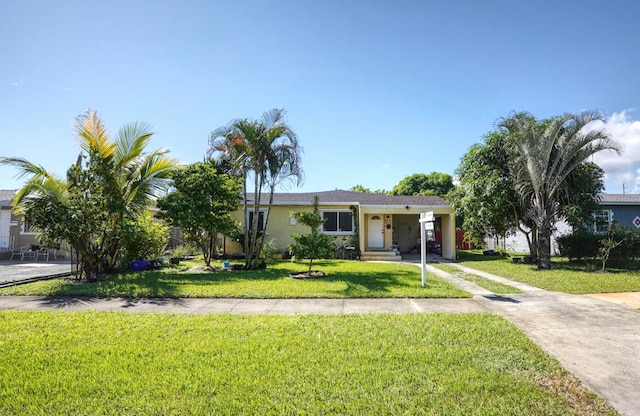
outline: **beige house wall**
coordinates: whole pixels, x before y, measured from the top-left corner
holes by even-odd
[[[267,234],[265,238],[265,242],[274,241],[279,252],[285,252],[293,241],[290,236],[296,233],[305,234],[310,232],[309,227],[303,225],[292,219],[291,213],[296,211],[307,212],[311,212],[313,208],[309,205],[279,205],[272,206],[267,225]],[[225,253],[229,255],[241,255],[243,250],[241,245],[230,238],[226,238],[224,242]],[[349,205],[319,205],[320,211],[327,210],[333,211],[350,210]],[[242,209],[233,213],[233,218],[237,220],[242,226],[243,222],[243,214]],[[348,233],[332,233],[336,240],[353,235]],[[263,206],[260,211],[266,211],[267,207]],[[253,212],[253,207],[249,207],[249,211]]]
[[[359,206],[358,210],[360,235],[360,252],[369,252],[368,241],[368,222],[372,215],[380,216],[383,222],[384,246],[381,250],[389,250],[396,245],[400,252],[406,252],[416,246],[420,233],[419,213],[431,211],[441,220],[443,241],[442,248],[442,257],[449,259],[455,259],[456,254],[455,237],[455,217],[453,208],[440,206],[432,207],[412,207],[408,208],[377,206]],[[267,226],[266,242],[274,240],[279,252],[284,252],[292,242],[291,233],[309,233],[308,227],[298,224],[292,225],[290,214],[294,211],[305,211],[310,212],[313,208],[309,205],[278,205],[272,207]],[[224,243],[225,253],[229,255],[242,255],[242,248],[240,244],[230,238],[226,238]],[[350,210],[350,206],[346,204],[336,204],[334,205],[320,205],[320,211],[327,210]],[[234,213],[234,218],[242,224],[243,220],[243,214],[241,210]],[[353,235],[346,233],[331,234],[337,240]],[[265,205],[261,210],[267,210]]]

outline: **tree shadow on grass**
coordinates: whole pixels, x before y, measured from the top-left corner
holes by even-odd
[[[191,272],[185,270],[169,269],[122,273],[109,276],[96,283],[80,283],[69,280],[49,292],[53,296],[64,296],[146,298],[215,297],[289,297],[288,287],[293,288],[294,297],[370,298],[395,297],[421,297],[427,295],[434,296],[433,291],[447,291],[442,282],[431,283],[425,288],[420,287],[420,274],[413,265],[377,265],[371,268],[360,262],[352,262],[324,260],[314,263],[313,270],[320,269],[328,274],[323,278],[300,281],[289,277],[292,273],[308,270],[308,263],[279,262],[262,270],[205,271]]]

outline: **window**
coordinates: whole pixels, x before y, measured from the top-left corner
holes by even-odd
[[[21,230],[21,234],[36,234],[36,231],[32,229],[32,227],[31,223],[28,218],[24,217],[22,223]]]
[[[328,233],[353,233],[354,225],[353,220],[353,216],[351,211],[323,211],[322,215],[326,222],[323,225],[323,232]]]
[[[264,228],[264,223],[265,211],[259,211],[258,222],[258,231],[262,231]],[[254,211],[250,211],[249,214],[248,228],[251,230],[253,222],[254,215]]]
[[[606,233],[608,228],[612,221],[612,212],[609,210],[601,210],[594,213],[594,227],[593,229],[595,233]]]

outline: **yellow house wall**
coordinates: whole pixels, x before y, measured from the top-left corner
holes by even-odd
[[[456,254],[455,243],[455,218],[453,209],[444,207],[428,208],[412,208],[408,210],[403,208],[367,207],[360,207],[358,211],[361,236],[360,243],[361,251],[367,251],[368,235],[367,221],[371,215],[381,215],[385,223],[384,234],[384,248],[390,248],[393,244],[393,228],[404,225],[411,228],[411,232],[403,237],[405,241],[398,241],[401,251],[406,251],[415,244],[419,234],[419,213],[433,210],[435,216],[440,217],[442,222],[443,243],[442,252],[443,257],[449,259],[455,259]],[[290,236],[294,233],[309,233],[308,227],[300,224],[290,225],[290,213],[294,211],[311,211],[311,206],[292,206],[273,206],[271,212],[267,226],[267,232],[266,241],[275,240],[279,252],[285,251],[292,241]],[[227,238],[225,254],[234,255],[242,254],[242,247],[238,243]],[[350,205],[337,205],[325,206],[321,205],[319,210],[348,210]],[[243,212],[240,210],[234,213],[234,218],[242,224]],[[332,235],[337,239],[341,239],[349,234]],[[389,215],[390,229],[386,229],[387,215]]]
[[[291,224],[291,212],[297,211],[308,212],[312,211],[312,206],[286,205],[280,205],[276,206],[272,206],[267,225],[267,234],[265,240],[267,242],[274,240],[277,246],[278,252],[284,252],[292,242],[291,235],[295,233],[305,234],[311,232],[308,227],[299,223]],[[242,254],[242,248],[240,244],[228,238],[226,240],[226,254],[233,255],[238,255]],[[349,205],[329,206],[324,206],[320,205],[320,211],[327,210],[349,210]],[[242,225],[243,212],[241,210],[234,213],[233,216]],[[336,234],[336,239],[341,238],[346,234]],[[253,207],[249,207],[249,211],[253,211]],[[266,210],[265,206],[260,210]]]

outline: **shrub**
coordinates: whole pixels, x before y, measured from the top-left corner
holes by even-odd
[[[169,233],[168,227],[160,223],[154,222],[150,214],[142,215],[138,220],[128,220],[124,222],[121,232],[121,237],[120,241],[122,249],[121,264],[121,268],[127,268],[131,261],[143,259],[152,260],[161,257],[166,246]]]
[[[568,258],[571,260],[597,259],[602,236],[580,230],[571,234],[561,236],[556,239],[560,255]]]
[[[595,234],[580,230],[570,234],[561,236],[556,239],[560,255],[569,258],[569,260],[594,260],[602,258],[601,248],[603,247],[603,240],[607,240],[608,236],[604,234]],[[609,256],[607,262],[614,265],[626,267],[640,257],[640,232],[624,227],[616,227],[611,236],[611,241],[621,241],[621,243],[610,250]]]

